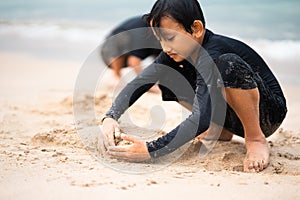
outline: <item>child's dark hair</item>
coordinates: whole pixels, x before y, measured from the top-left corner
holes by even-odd
[[[191,27],[193,23],[195,20],[199,20],[202,22],[204,27],[205,27],[205,19],[202,10],[198,1],[196,0],[157,0],[149,14],[144,15],[144,19],[150,24],[150,21],[152,21],[152,26],[155,27],[160,27],[160,22],[162,17],[166,16],[170,16],[179,23],[183,25],[187,32],[192,33],[192,31]]]

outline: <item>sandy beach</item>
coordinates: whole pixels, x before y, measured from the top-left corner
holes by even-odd
[[[114,160],[100,160],[96,155],[97,120],[107,111],[113,99],[113,92],[102,84],[97,89],[94,96],[86,96],[79,101],[73,102],[73,90],[82,62],[48,59],[23,53],[0,52],[1,69],[0,78],[0,178],[0,199],[132,199],[162,199],[166,198],[175,199],[192,198],[213,199],[299,199],[300,173],[300,127],[299,123],[300,115],[300,103],[299,87],[286,84],[282,84],[287,98],[289,111],[288,115],[281,128],[272,136],[268,140],[271,147],[271,162],[268,168],[260,173],[242,173],[242,161],[245,154],[243,139],[236,137],[230,142],[218,142],[209,154],[202,159],[198,155],[201,144],[191,143],[184,155],[170,163],[164,164],[147,163],[143,164],[124,163]],[[129,114],[134,124],[127,123],[126,119],[121,119],[121,128],[131,135],[137,132],[150,135],[154,133],[162,134],[162,130],[168,131],[181,120],[183,111],[177,104],[162,102],[159,95],[147,93],[130,109]],[[89,102],[94,102],[95,120],[89,121],[90,117],[85,115],[86,110],[91,110]],[[151,127],[151,118],[156,119],[163,115],[166,123]],[[76,102],[78,112],[82,114],[80,120],[74,120],[74,111],[73,106]]]

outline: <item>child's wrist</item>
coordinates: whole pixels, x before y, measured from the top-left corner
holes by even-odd
[[[109,119],[107,118],[113,119],[113,118],[109,116],[105,116],[100,120],[100,124],[103,124],[105,119]]]

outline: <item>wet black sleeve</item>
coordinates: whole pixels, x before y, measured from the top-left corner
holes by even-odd
[[[194,138],[194,137],[207,130],[210,124],[211,114],[211,103],[208,88],[204,80],[199,76],[198,77],[197,84],[196,93],[193,106],[192,114],[179,125],[169,133],[159,138],[155,141],[147,142],[147,147],[150,154],[152,158],[159,157],[170,153],[174,151],[178,148]]]
[[[210,124],[211,118],[213,111],[212,102],[215,102],[214,92],[212,92],[212,88],[214,88],[215,82],[215,71],[216,67],[214,62],[208,54],[205,51],[204,54],[195,66],[197,70],[197,83],[196,92],[195,96],[192,110],[192,114],[173,130],[164,136],[161,137],[154,141],[147,142],[147,147],[150,154],[152,158],[163,156],[170,153],[174,151],[181,146],[193,139],[198,135],[202,133],[208,129]]]

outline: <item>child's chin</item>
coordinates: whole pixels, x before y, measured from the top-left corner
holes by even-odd
[[[178,56],[171,58],[176,62],[181,62],[185,59],[183,57]]]

